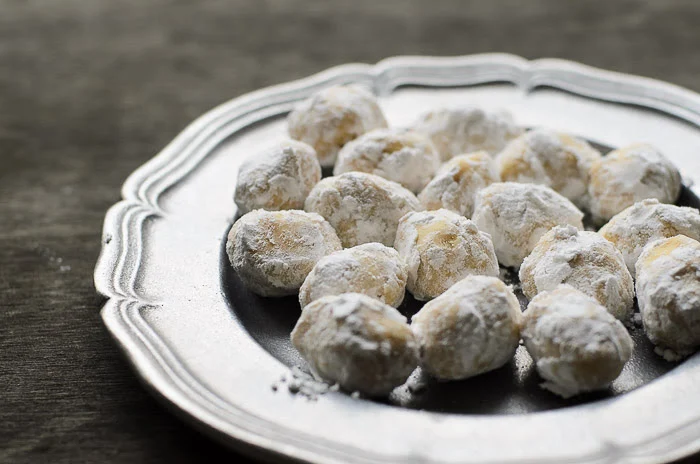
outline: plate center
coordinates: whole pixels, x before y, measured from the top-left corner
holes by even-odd
[[[633,326],[628,328],[635,344],[633,355],[618,378],[607,390],[585,394],[566,400],[540,388],[541,379],[534,368],[531,358],[523,346],[519,347],[513,360],[501,368],[476,377],[460,381],[438,382],[416,371],[405,385],[396,389],[385,403],[391,405],[440,412],[471,414],[514,414],[549,410],[578,405],[617,396],[639,387],[665,374],[678,365],[664,360],[654,353],[654,347],[645,336],[641,326]],[[220,263],[222,289],[232,313],[252,337],[270,354],[289,367],[304,366],[304,361],[291,343],[289,336],[300,314],[300,309],[297,296],[278,298],[266,298],[255,295],[245,287],[229,264],[225,249],[225,238],[222,243]],[[524,311],[527,301],[522,293],[516,273],[509,269],[501,268],[501,276],[506,283],[512,284]],[[407,292],[403,304],[397,309],[410,319],[424,304],[417,301]],[[684,186],[677,204],[696,208],[700,207],[700,199]],[[596,143],[589,142],[603,153],[609,152],[610,148]],[[270,388],[269,384],[260,388]]]

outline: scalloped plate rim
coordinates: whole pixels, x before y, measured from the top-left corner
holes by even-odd
[[[140,267],[143,222],[149,217],[166,215],[158,203],[159,195],[187,175],[187,170],[178,178],[178,170],[189,161],[195,166],[204,158],[191,160],[186,149],[193,144],[215,138],[216,134],[207,134],[206,130],[233,110],[251,106],[256,112],[270,95],[298,94],[302,90],[308,92],[332,82],[351,82],[360,78],[373,86],[377,94],[384,95],[403,85],[460,86],[502,82],[510,82],[528,91],[540,86],[547,86],[596,99],[645,107],[667,113],[700,128],[700,94],[669,83],[649,78],[608,71],[561,59],[545,58],[531,61],[511,54],[484,54],[449,57],[403,56],[388,58],[374,65],[356,63],[340,65],[305,78],[251,92],[216,107],[195,120],[158,154],[131,174],[122,187],[122,200],[108,209],[103,228],[102,249],[95,268],[94,279],[97,292],[109,299],[100,312],[106,327],[142,380],[161,400],[217,438],[249,452],[255,452],[264,457],[284,457],[312,462],[341,462],[351,455],[310,449],[246,430],[242,423],[232,423],[216,412],[216,397],[209,406],[184,386],[167,360],[172,354],[163,346],[156,348],[144,320],[131,309],[151,305],[132,288]],[[498,80],[489,74],[466,79],[462,74],[430,78],[423,76],[423,82],[415,82],[416,76],[391,75],[403,68],[410,68],[427,74],[444,72],[453,73],[462,68],[481,65],[493,66],[506,71]],[[675,449],[662,450],[645,462],[657,462],[678,458],[700,449],[700,434],[695,434],[696,438]],[[569,462],[597,462],[612,457],[597,454]],[[559,75],[584,79],[583,83],[565,81]],[[275,112],[285,102],[267,102]],[[688,424],[700,432],[700,417]],[[370,456],[369,462],[382,462],[381,456]],[[696,183],[691,187],[695,194],[700,194]],[[617,92],[605,88],[606,84],[616,87]],[[172,181],[155,188],[164,179]],[[138,218],[138,227],[134,227],[134,215]],[[680,434],[684,429],[669,432]],[[129,245],[135,242],[135,251]],[[620,92],[620,86],[628,92]]]

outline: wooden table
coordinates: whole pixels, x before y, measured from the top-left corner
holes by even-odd
[[[577,1],[543,0],[529,1],[305,0],[191,1],[187,0],[3,0],[0,9],[0,462],[53,463],[104,462],[197,462],[206,455],[210,463],[233,459],[235,455],[191,429],[156,403],[137,381],[103,327],[98,313],[103,301],[94,292],[91,273],[99,251],[102,220],[106,209],[119,199],[119,187],[128,174],[151,157],[196,116],[227,99],[258,88],[307,75],[333,65],[352,61],[373,62],[388,56],[404,54],[452,55],[499,51],[530,57],[562,57],[609,69],[661,78],[700,92],[700,4],[697,0]]]

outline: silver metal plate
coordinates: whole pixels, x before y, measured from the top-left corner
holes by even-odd
[[[328,393],[313,401],[270,387],[299,359],[285,337],[299,312],[291,300],[263,300],[249,294],[237,284],[222,257],[223,239],[236,213],[232,198],[237,169],[243,159],[285,136],[284,116],[295,103],[327,85],[352,82],[368,85],[378,96],[391,125],[405,125],[428,108],[465,104],[510,110],[522,126],[544,126],[572,133],[611,148],[637,141],[655,144],[681,168],[687,186],[700,182],[700,95],[666,83],[599,70],[560,60],[529,61],[510,55],[479,55],[453,58],[405,57],[388,59],[376,65],[351,64],[334,68],[306,79],[254,92],[225,103],[194,122],[157,156],[130,176],[122,189],[123,200],[110,209],[105,220],[102,252],[94,272],[97,291],[109,298],[102,312],[105,324],[146,384],[173,409],[232,445],[263,455],[326,463],[607,463],[611,462],[660,463],[700,450],[700,355],[674,367],[654,357],[640,334],[635,357],[609,392],[566,403],[540,391],[526,353],[520,352],[514,363],[481,379],[428,387],[444,394],[420,397],[403,390],[392,400],[407,407],[353,399],[341,393]],[[686,189],[683,201],[697,205],[697,186]]]

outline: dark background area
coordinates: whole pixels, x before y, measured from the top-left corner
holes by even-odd
[[[700,4],[699,0],[572,1],[550,0],[516,1],[242,0],[228,1],[153,0],[0,0],[0,463],[163,462],[233,461],[236,455],[204,437],[167,412],[143,389],[103,327],[98,313],[103,301],[93,290],[92,270],[99,251],[102,221],[107,208],[119,199],[120,186],[128,174],[155,154],[195,117],[221,102],[257,88],[299,78],[337,64],[354,61],[373,62],[395,54],[454,55],[487,52],[511,52],[528,58],[561,57],[600,67],[658,78],[700,91]]]

